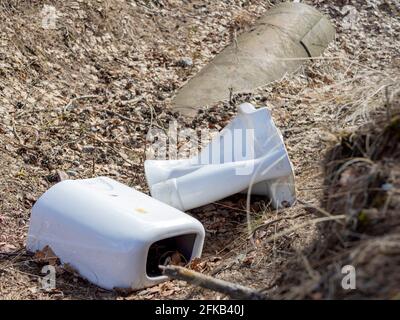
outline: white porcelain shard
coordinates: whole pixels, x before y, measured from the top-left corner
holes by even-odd
[[[292,205],[296,199],[295,192],[294,172],[281,133],[275,125],[268,109],[264,107],[257,109],[249,103],[244,103],[238,107],[238,115],[196,156],[190,159],[174,160],[145,160],[145,173],[152,197],[181,210],[187,210],[213,202],[239,192],[246,192],[250,189],[252,194],[268,196],[273,207],[277,208],[286,207]]]
[[[85,278],[97,285],[106,289],[123,288],[138,289],[154,285],[168,278],[161,275],[158,265],[162,263],[168,253],[177,251],[183,255],[182,261],[201,256],[205,233],[202,224],[190,216],[178,210],[112,179],[104,177],[82,180],[66,180],[55,185],[42,195],[35,204],[32,211],[26,249],[33,252],[43,249],[46,245],[50,246],[63,263],[68,263],[73,267]]]

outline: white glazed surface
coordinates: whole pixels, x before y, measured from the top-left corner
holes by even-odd
[[[33,252],[49,245],[62,262],[71,264],[82,276],[95,284],[107,289],[120,288],[130,288],[137,289],[156,284],[167,278],[163,276],[151,278],[146,275],[146,265],[148,249],[154,242],[174,236],[193,233],[197,235],[191,258],[200,257],[204,239],[204,228],[200,222],[188,215],[178,210],[112,179],[104,177],[82,180],[68,180],[58,183],[41,196],[32,209],[27,245],[28,250]]]
[[[295,192],[293,168],[288,156],[281,134],[273,122],[270,112],[267,108],[257,109],[249,103],[244,103],[238,107],[238,114],[200,154],[190,159],[174,160],[145,160],[145,169],[146,177],[152,196],[181,210],[188,210],[226,197],[239,192],[247,192],[249,185],[252,184],[252,194],[267,195],[271,200],[272,205],[277,208],[292,204],[295,200]],[[246,140],[234,135],[236,129],[254,129],[254,144],[244,145]],[[251,174],[236,174],[240,172],[246,172],[246,168],[254,168]],[[246,147],[252,152],[243,153]]]

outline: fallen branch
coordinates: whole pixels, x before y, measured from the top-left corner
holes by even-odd
[[[256,290],[237,284],[214,278],[188,269],[183,267],[170,265],[168,266],[158,266],[163,271],[163,275],[164,274],[171,278],[185,281],[193,285],[208,289],[222,293],[226,294],[234,299],[261,300],[267,299],[267,297],[262,293]]]

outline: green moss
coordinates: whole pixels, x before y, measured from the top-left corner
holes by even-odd
[[[368,223],[368,217],[366,213],[362,209],[358,215],[358,220],[360,224],[365,225]]]

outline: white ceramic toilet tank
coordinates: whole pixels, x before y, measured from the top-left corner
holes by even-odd
[[[82,180],[68,180],[58,183],[41,196],[32,209],[27,245],[28,250],[34,252],[49,245],[63,263],[68,263],[89,281],[105,289],[126,288],[138,289],[153,285],[167,279],[158,268],[167,253],[177,251],[183,255],[182,259],[186,261],[201,256],[205,233],[202,224],[192,217],[178,210],[112,179],[104,177]]]

